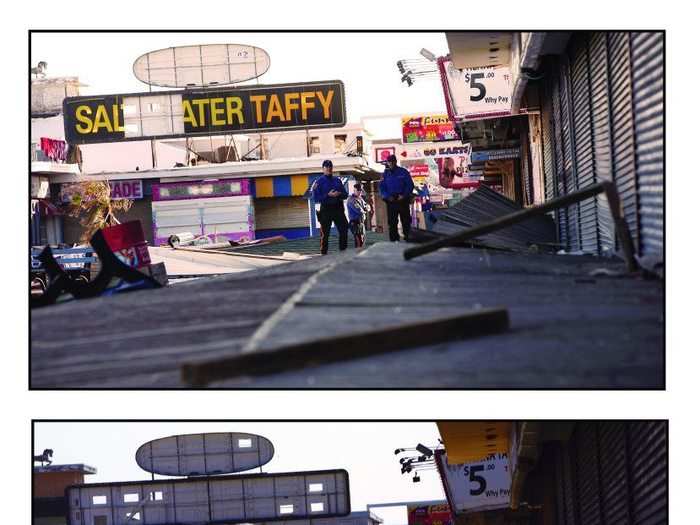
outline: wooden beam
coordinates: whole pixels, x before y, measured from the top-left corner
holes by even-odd
[[[484,309],[469,311],[456,316],[397,325],[375,330],[314,340],[265,350],[257,349],[246,353],[209,361],[182,364],[181,379],[190,386],[205,386],[213,381],[241,376],[266,374],[291,370],[314,364],[348,360],[373,355],[502,332],[509,328],[509,317],[506,309]]]
[[[632,272],[637,270],[638,266],[634,254],[634,248],[628,226],[622,214],[619,196],[614,183],[607,181],[603,181],[539,205],[517,211],[476,226],[465,229],[452,235],[423,244],[409,248],[404,251],[404,258],[408,260],[437,250],[444,247],[451,246],[482,235],[496,231],[523,221],[535,216],[543,215],[549,212],[585,200],[605,191],[615,224],[615,229],[622,248],[628,271]]]

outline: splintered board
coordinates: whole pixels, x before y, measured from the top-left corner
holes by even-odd
[[[171,436],[150,441],[140,446],[136,453],[136,463],[146,471],[158,474],[177,476],[202,476],[240,472],[259,467],[269,462],[274,454],[274,447],[268,439],[262,436],[246,433],[199,433]]]
[[[90,484],[69,486],[66,491],[69,507],[68,525],[200,525],[214,523],[254,523],[322,519],[347,516],[350,512],[349,478],[346,470],[332,470],[271,474],[221,476],[165,480]]]

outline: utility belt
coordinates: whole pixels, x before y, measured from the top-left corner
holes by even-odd
[[[344,206],[342,201],[338,201],[338,202],[331,204],[322,203],[320,207],[320,212],[327,211],[334,211],[343,210]]]

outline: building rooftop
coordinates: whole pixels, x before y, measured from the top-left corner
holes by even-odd
[[[177,167],[164,167],[116,172],[84,173],[77,175],[58,175],[54,177],[54,182],[73,182],[83,180],[95,180],[108,179],[112,180],[140,178],[145,179],[157,178],[164,182],[168,179],[179,180],[190,178],[194,180],[200,180],[204,177],[233,176],[246,177],[266,177],[278,175],[313,173],[322,173],[321,163],[324,158],[332,159],[335,173],[374,174],[374,178],[378,178],[380,174],[375,174],[367,165],[366,161],[361,157],[341,155],[330,155],[326,157],[301,157],[264,160],[226,162]]]
[[[35,473],[43,473],[66,472],[76,472],[84,474],[97,474],[97,468],[83,464],[60,464],[58,465],[34,466],[32,471]]]

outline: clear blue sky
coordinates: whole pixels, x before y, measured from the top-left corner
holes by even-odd
[[[77,423],[36,423],[35,428],[34,454],[38,454],[46,448],[54,449],[54,464],[84,463],[97,468],[97,474],[85,477],[87,483],[150,479],[150,473],[143,471],[136,463],[134,457],[137,448],[146,441],[175,434],[207,432],[248,432],[262,435],[271,440],[275,448],[275,457],[262,469],[266,472],[277,472],[342,468],[349,472],[352,510],[365,510],[367,503],[445,499],[437,471],[422,473],[420,483],[413,483],[409,474],[401,475],[398,457],[394,455],[395,448],[414,447],[419,442],[431,447],[438,444],[439,433],[435,423],[262,423],[252,422],[230,423],[167,423],[135,422],[121,423],[83,422]],[[387,525],[406,523],[405,509],[375,511],[384,518]]]

